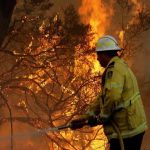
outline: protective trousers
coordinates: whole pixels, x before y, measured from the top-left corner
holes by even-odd
[[[141,146],[143,138],[145,132],[143,132],[139,134],[130,138],[123,139],[124,145],[125,150],[140,150],[141,148]],[[112,139],[109,141],[110,145],[110,150],[121,150],[120,145],[119,139]]]

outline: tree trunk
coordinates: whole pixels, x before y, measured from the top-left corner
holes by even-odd
[[[16,4],[16,0],[0,0],[0,46],[1,46],[4,39],[7,33],[9,26],[9,25],[13,11],[14,8]]]

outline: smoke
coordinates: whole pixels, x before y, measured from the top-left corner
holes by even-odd
[[[14,135],[18,133],[19,134],[24,134],[27,136],[14,137],[13,142],[13,146],[14,150],[31,150],[39,150],[43,149],[45,150],[49,150],[48,145],[44,136],[39,135],[35,136],[29,134],[36,131],[36,130],[27,124],[18,122],[14,122],[13,127],[14,131]],[[10,142],[10,127],[9,123],[6,123],[2,125],[4,126],[0,126],[0,149],[3,150],[9,150],[11,145]],[[29,135],[26,134],[27,132]]]
[[[140,37],[139,42],[143,43],[142,44],[142,45],[136,53],[132,58],[130,58],[131,67],[135,74],[137,78],[141,94],[145,110],[147,118],[148,124],[149,126],[150,124],[150,110],[149,112],[150,104],[150,98],[149,100],[150,94],[150,62],[150,50],[149,43],[150,35],[150,31],[149,31],[145,33]],[[142,149],[146,149],[145,150],[150,148],[150,142],[149,144],[150,134],[150,130],[147,130],[143,140]]]

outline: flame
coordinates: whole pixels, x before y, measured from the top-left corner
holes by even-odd
[[[121,46],[124,47],[124,41],[125,31],[123,30],[122,29],[119,33],[119,37]]]
[[[111,20],[112,19],[110,19],[113,14],[113,10],[111,6],[108,8],[106,7],[102,1],[103,0],[94,0],[94,2],[90,0],[82,0],[82,3],[80,8],[79,9],[79,14],[81,17],[81,21],[85,24],[90,24],[91,26],[92,32],[96,33],[95,34],[94,38],[91,42],[90,45],[93,47],[100,36],[103,36],[106,32],[106,31],[110,24]],[[111,4],[112,6],[112,1]]]
[[[113,10],[113,1],[111,0],[109,6],[109,7],[102,2],[102,0],[94,0],[94,2],[90,0],[82,0],[82,2],[81,6],[78,11],[81,18],[81,21],[85,24],[90,24],[91,28],[91,32],[94,33],[94,36],[90,43],[91,48],[92,47],[95,47],[95,44],[99,37],[104,36],[102,35],[106,34],[107,29],[108,29],[111,22],[111,19],[110,19],[114,13]],[[88,56],[87,60],[88,59],[91,63],[93,63],[92,73],[103,72],[103,70],[100,66],[99,63],[96,59],[95,60],[96,56]]]

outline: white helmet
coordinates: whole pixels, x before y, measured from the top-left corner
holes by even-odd
[[[115,38],[111,36],[107,35],[105,36],[104,36],[100,38],[99,39],[96,44],[96,52],[109,51],[117,51],[122,49],[119,47],[117,42]]]

